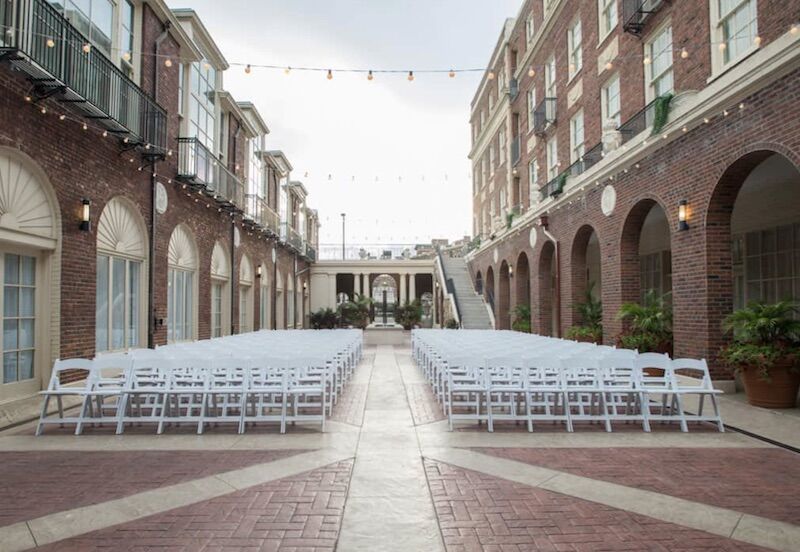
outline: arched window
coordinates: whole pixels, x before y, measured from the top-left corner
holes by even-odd
[[[198,257],[196,244],[190,230],[184,225],[180,225],[175,228],[170,239],[168,254],[168,305],[167,336],[168,342],[190,341],[196,338],[196,327],[197,277]]]
[[[272,327],[271,306],[271,289],[270,284],[271,280],[269,271],[266,267],[266,263],[262,263],[262,272],[260,282],[260,314],[259,318],[260,322],[260,329],[269,329]]]
[[[134,206],[125,199],[117,197],[110,200],[106,205],[99,220],[97,238],[96,313],[95,339],[97,352],[114,351],[142,346],[146,339],[146,324],[147,236],[144,221]]]
[[[239,333],[244,333],[252,331],[253,327],[253,267],[247,255],[243,255],[240,265],[239,278]]]
[[[211,337],[220,337],[228,334],[230,327],[230,273],[231,265],[226,248],[220,242],[216,242],[212,253],[211,270]]]

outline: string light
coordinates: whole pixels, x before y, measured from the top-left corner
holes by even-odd
[[[66,119],[66,115],[63,114],[59,116],[59,120],[64,121]]]
[[[82,127],[84,131],[88,130],[88,125],[85,123],[83,123]]]
[[[756,47],[760,47],[762,42],[762,38],[760,36],[756,36],[754,39],[754,43]]]
[[[685,49],[687,48],[683,48],[680,55],[682,59],[687,59],[689,56],[689,52]]]
[[[413,71],[409,71],[407,79],[410,82],[414,81],[415,77],[414,76]]]
[[[372,81],[374,78],[372,70],[370,70],[368,74],[367,79],[370,81]]]
[[[85,43],[82,48],[82,51],[87,54],[89,54],[91,50],[91,44],[87,43]]]
[[[333,74],[331,69],[328,69],[327,74],[327,78],[328,80],[332,80],[333,78]]]
[[[794,25],[793,23],[790,29],[790,33],[793,35],[797,35],[800,31],[800,27],[799,25],[795,23]]]
[[[249,63],[245,68],[245,72],[246,74],[250,74],[252,70],[251,66]]]
[[[50,48],[54,48],[55,46],[55,42],[52,38],[48,38],[46,42],[47,47]]]
[[[287,66],[284,70],[284,74],[288,76],[289,74],[290,76],[291,69],[292,68]]]
[[[495,75],[494,71],[489,71],[488,76],[488,80],[493,80],[495,79]]]
[[[535,76],[536,72],[534,68],[534,67],[531,66],[528,71],[528,76],[532,78]]]
[[[42,107],[41,110],[41,112],[43,115],[47,113],[47,111],[46,107]]]
[[[104,131],[102,134],[102,135],[104,138],[108,136],[108,131]]]
[[[643,60],[644,65],[649,65],[651,62],[651,58],[648,56],[646,56]]]
[[[451,69],[449,73],[449,77],[451,78],[455,78],[456,74],[454,70]]]
[[[608,70],[614,69],[613,68],[613,64],[611,61],[607,61],[605,65],[605,69]]]
[[[718,49],[722,52],[724,52],[725,51],[727,47],[726,43],[723,42],[718,45]]]
[[[173,63],[171,59],[167,58],[164,63],[167,68],[168,66],[168,68],[172,67]]]
[[[122,57],[124,61],[129,62],[131,61],[131,53],[126,51],[126,52],[123,53]]]

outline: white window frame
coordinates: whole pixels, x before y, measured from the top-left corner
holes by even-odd
[[[169,267],[168,272],[168,315],[167,320],[168,342],[172,343],[192,341],[196,338],[195,327],[195,318],[197,314],[197,270],[174,267]],[[179,329],[176,322],[180,319],[175,315],[176,303],[176,284],[179,278],[184,280],[183,294],[181,307],[183,312],[180,318],[183,322],[180,335],[175,332]],[[192,287],[187,294],[186,283],[190,283]]]
[[[533,13],[529,13],[526,19],[525,25],[526,37],[526,44],[529,45],[531,44],[535,36],[535,24],[534,17]]]
[[[598,0],[598,22],[599,26],[598,31],[598,44],[602,44],[609,35],[613,33],[619,23],[619,12],[617,4],[618,0]]]
[[[98,249],[97,258],[97,266],[99,272],[100,262],[106,263],[107,269],[107,275],[106,290],[108,302],[106,306],[106,343],[101,345],[98,341],[97,328],[97,315],[95,327],[95,342],[96,352],[106,353],[125,350],[142,346],[145,338],[146,318],[145,298],[146,290],[145,283],[146,277],[145,273],[146,267],[144,260],[109,253]],[[122,308],[123,326],[122,330],[123,342],[120,347],[114,347],[114,330],[113,326],[114,310],[114,301],[113,290],[116,260],[124,263],[123,290],[122,297],[123,303]],[[133,309],[131,303],[132,297],[132,265],[136,265],[138,269],[137,303]]]
[[[536,105],[536,92],[535,87],[532,86],[530,90],[528,90],[527,95],[527,102],[528,132],[530,133],[533,131],[534,125]]]
[[[582,47],[582,27],[580,19],[576,19],[567,31],[568,47],[568,73],[570,82],[581,70],[583,62]]]
[[[506,159],[506,130],[504,126],[500,131],[498,135],[498,149],[499,155],[498,162],[498,166],[502,166]]]
[[[555,56],[552,54],[546,63],[545,68],[545,87],[544,98],[557,98],[557,82],[556,63]]]
[[[710,0],[710,16],[712,44],[712,75],[716,76],[737,64],[758,49],[754,39],[758,34],[758,7],[757,0],[738,0],[734,8],[725,13],[720,13],[720,0]],[[734,17],[747,5],[754,17],[749,21],[752,26],[752,34],[748,34],[745,48],[736,52],[735,57],[731,57],[731,47],[732,39],[726,41],[724,27],[725,23]],[[720,50],[720,44],[726,43],[725,51]],[[737,35],[742,33],[741,29]]]
[[[583,156],[585,152],[585,140],[584,117],[583,111],[581,108],[570,120],[570,160],[572,164],[580,160]]]
[[[644,54],[650,61],[645,70],[646,88],[646,99],[647,103],[653,101],[657,96],[674,91],[674,50],[671,21],[667,21],[653,33],[651,38],[647,41],[644,47]],[[656,74],[657,62],[663,56],[667,56],[669,60],[669,65]],[[657,92],[657,85],[666,78],[670,79],[671,85],[668,91]],[[656,51],[655,49],[656,42],[668,34],[668,43]]]
[[[19,251],[12,247],[4,246],[0,254],[0,283],[3,289],[3,293],[0,297],[0,321],[4,335],[4,339],[0,346],[3,363],[5,354],[17,354],[17,360],[15,370],[16,375],[14,379],[5,380],[5,366],[0,373],[0,389],[3,393],[0,397],[5,398],[6,392],[15,395],[24,390],[33,393],[39,384],[37,378],[40,372],[39,367],[43,341],[42,328],[46,323],[42,314],[42,277],[43,264],[37,252]],[[33,259],[33,284],[23,284],[20,280],[15,283],[5,281],[5,266],[6,256],[17,256],[21,262],[23,258]],[[14,288],[18,289],[17,310],[15,314],[6,317],[5,288]],[[19,297],[24,289],[33,289],[33,313],[29,315],[23,315],[20,310],[21,301]],[[13,348],[5,349],[6,321],[14,321],[17,325],[16,335],[18,344]],[[20,347],[20,341],[23,334],[18,327],[21,320],[31,321],[32,327],[31,346]],[[31,353],[31,370],[30,377],[20,377],[19,353]],[[18,264],[18,273],[21,273],[21,264]]]
[[[529,206],[532,206],[538,203],[540,190],[537,159],[533,158],[529,163],[528,171],[529,197]]]
[[[558,151],[558,147],[557,136],[553,135],[546,143],[547,181],[549,182],[558,176],[559,172]]]
[[[248,283],[239,285],[239,334],[253,332],[252,323],[253,319],[252,296],[252,292],[253,288],[252,284]]]
[[[617,73],[605,82],[602,88],[601,95],[602,127],[609,119],[614,118],[619,127],[621,123],[621,83],[619,74]],[[609,110],[609,99],[610,101],[609,91],[615,82],[618,91],[617,95],[618,101],[618,107],[616,112],[613,117]]]

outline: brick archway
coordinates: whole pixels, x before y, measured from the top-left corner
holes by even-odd
[[[521,252],[517,258],[516,265],[514,271],[514,303],[512,307],[512,311],[518,306],[523,305],[531,308],[531,287],[530,268],[527,253]]]
[[[542,246],[539,258],[538,265],[538,293],[536,315],[539,331],[542,335],[553,336],[558,336],[560,333],[560,329],[556,327],[554,319],[556,304],[555,300],[555,295],[558,291],[555,287],[555,246],[550,240]]]
[[[498,313],[495,309],[495,280],[493,267],[489,266],[486,272],[486,279],[483,292],[484,298],[489,305],[496,318]]]
[[[511,300],[510,293],[510,287],[511,273],[507,262],[503,260],[500,267],[498,279],[497,314],[497,329],[505,330],[510,329],[511,325],[510,318],[510,304]]]
[[[576,305],[585,302],[588,287],[590,279],[588,261],[588,247],[593,236],[597,240],[597,233],[594,227],[587,224],[578,229],[572,242],[570,261],[570,278],[571,282],[570,291],[572,318],[573,325],[578,325],[583,323],[577,310]],[[598,273],[594,291],[597,296],[602,296],[602,276]]]

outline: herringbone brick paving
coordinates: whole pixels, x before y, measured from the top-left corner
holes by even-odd
[[[294,450],[273,451],[143,451],[93,452],[82,451],[0,452],[0,463],[3,467],[3,484],[0,488],[0,527],[52,513],[100,503],[152,489],[175,484],[257,464],[269,462],[308,451]]]
[[[78,552],[109,550],[116,552],[138,552],[143,550],[209,552],[215,551],[306,552],[333,551],[338,538],[353,461],[348,460],[288,478],[278,480],[196,504],[180,508],[49,545],[38,549],[43,551]]]
[[[447,550],[451,552],[508,552],[539,551],[543,552],[654,551],[754,552],[765,549],[602,505],[524,485],[426,459],[425,466],[436,511]]]
[[[360,427],[363,423],[363,415],[367,397],[368,386],[364,384],[360,384],[350,383],[339,396],[336,404],[333,409],[331,420],[337,421]]]
[[[795,524],[800,526],[800,455],[777,448],[597,448],[543,449],[521,448],[474,448],[475,451],[592,478],[664,494]]]
[[[429,385],[425,383],[411,383],[406,385],[409,404],[415,425],[421,425],[445,419],[446,418],[442,410],[441,405],[437,402]]]

